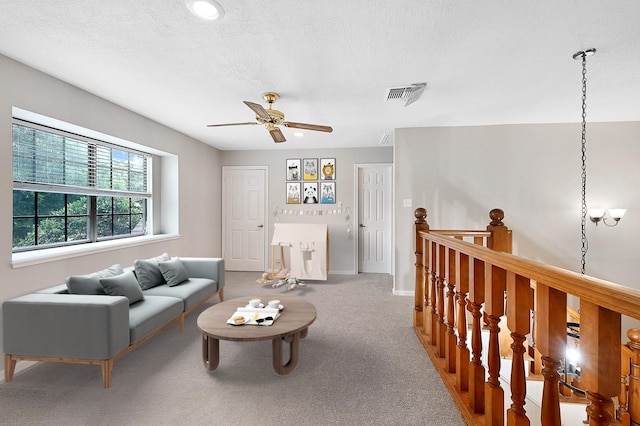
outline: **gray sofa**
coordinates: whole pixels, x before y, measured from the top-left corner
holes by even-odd
[[[156,258],[135,261],[133,266],[122,268],[119,264],[93,274],[68,277],[65,283],[3,302],[3,334],[5,382],[12,381],[17,360],[60,362],[101,365],[104,388],[110,388],[114,361],[176,321],[182,333],[186,315],[216,295],[223,301],[224,281],[224,260],[219,258],[169,258],[166,253]]]

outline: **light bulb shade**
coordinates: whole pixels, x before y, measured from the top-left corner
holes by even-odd
[[[594,220],[594,219],[599,220],[603,218],[605,214],[605,209],[599,208],[588,209],[588,213],[591,219]]]
[[[220,4],[214,0],[185,0],[185,4],[191,13],[200,18],[210,20],[218,20],[224,18],[224,10]]]
[[[608,209],[608,213],[613,219],[617,221],[624,217],[625,213],[626,213],[626,209]]]

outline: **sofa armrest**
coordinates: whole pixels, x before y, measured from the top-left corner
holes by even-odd
[[[127,297],[117,296],[59,294],[42,294],[34,293],[5,301],[2,306],[3,324],[3,349],[6,354],[27,356],[101,360],[109,359],[129,346],[129,305]]]
[[[179,257],[187,272],[190,278],[206,278],[215,280],[218,285],[218,290],[224,288],[225,282],[225,268],[224,259],[220,258],[207,258],[185,257]]]

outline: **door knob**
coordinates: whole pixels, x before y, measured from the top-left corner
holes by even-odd
[[[261,223],[261,225],[256,226],[259,228],[263,228],[264,227]]]
[[[363,228],[367,227],[363,224],[360,224],[359,227]]]

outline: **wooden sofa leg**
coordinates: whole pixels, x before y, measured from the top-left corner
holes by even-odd
[[[219,296],[220,302],[223,302],[224,300],[224,288],[221,288],[219,292]]]
[[[104,388],[107,389],[111,386],[112,375],[113,363],[113,359],[109,359],[107,360],[103,360],[101,364],[102,367],[103,385]]]
[[[185,315],[186,314],[182,313],[179,318],[179,331],[182,333],[184,331],[185,319]]]
[[[4,360],[5,382],[8,382],[12,380],[15,370],[16,364],[16,360],[12,358],[12,356],[8,354],[5,354]]]

